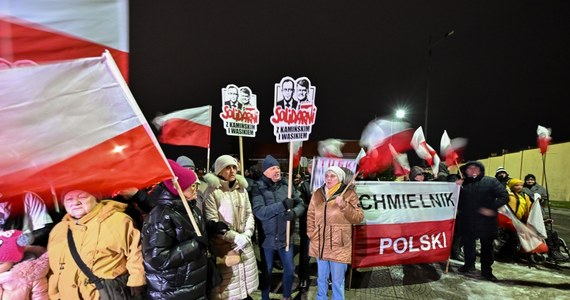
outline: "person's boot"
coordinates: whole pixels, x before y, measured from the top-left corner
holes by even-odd
[[[476,270],[475,266],[469,265],[464,265],[458,268],[459,273],[460,272],[463,273],[468,273],[472,271],[474,271]]]
[[[548,247],[549,250],[548,255],[549,259],[558,262],[563,262],[568,260],[568,257],[564,256],[559,250],[561,245],[560,244],[560,240],[559,240],[557,232],[549,231],[548,238],[546,239],[546,243]]]
[[[309,288],[309,281],[310,280],[305,279],[301,280],[299,286],[298,285],[298,290],[302,293],[307,293]]]
[[[488,280],[493,282],[497,282],[499,280],[493,275],[492,271],[482,271],[481,274],[484,278]]]

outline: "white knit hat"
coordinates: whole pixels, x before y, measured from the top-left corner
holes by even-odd
[[[214,167],[214,174],[219,175],[222,170],[228,166],[233,165],[237,166],[237,160],[233,157],[229,155],[223,155],[219,157],[215,160]]]
[[[340,167],[336,166],[330,166],[329,168],[328,166],[327,172],[330,171],[336,174],[338,178],[341,183],[344,182],[345,176],[346,176],[345,173]]]

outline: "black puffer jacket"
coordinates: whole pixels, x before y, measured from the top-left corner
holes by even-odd
[[[194,238],[196,234],[193,226],[179,197],[174,195],[163,186],[159,185],[154,189],[162,189],[155,193],[158,203],[151,211],[143,226],[142,235],[142,245],[144,264],[147,281],[147,295],[149,299],[206,299],[207,258],[205,254],[206,246],[201,244]],[[204,223],[201,212],[195,206],[195,201],[190,201],[189,204],[197,224],[201,229],[202,235],[206,234]]]
[[[461,170],[465,178],[460,192],[458,208],[457,223],[457,229],[460,234],[470,236],[481,238],[491,238],[497,236],[497,227],[498,225],[497,216],[485,216],[479,212],[479,208],[487,208],[495,211],[509,201],[509,196],[505,187],[495,177],[484,176],[485,172],[484,166],[480,162],[474,161],[461,166]],[[481,170],[481,174],[474,178],[470,178],[466,177],[465,170],[468,166],[473,164],[478,166]]]

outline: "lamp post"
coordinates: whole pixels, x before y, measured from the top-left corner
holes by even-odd
[[[428,37],[428,59],[427,63],[426,84],[425,109],[425,115],[424,126],[423,130],[427,139],[428,132],[428,120],[429,104],[430,74],[431,64],[432,50],[435,46],[448,37],[454,34],[456,32],[453,30],[447,32],[439,39],[432,43],[432,38],[430,34]]]

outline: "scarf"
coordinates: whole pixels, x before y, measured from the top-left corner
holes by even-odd
[[[338,183],[329,189],[327,191],[325,186],[325,189],[327,197],[327,199],[331,197],[337,191],[338,191],[341,185],[341,182]]]

